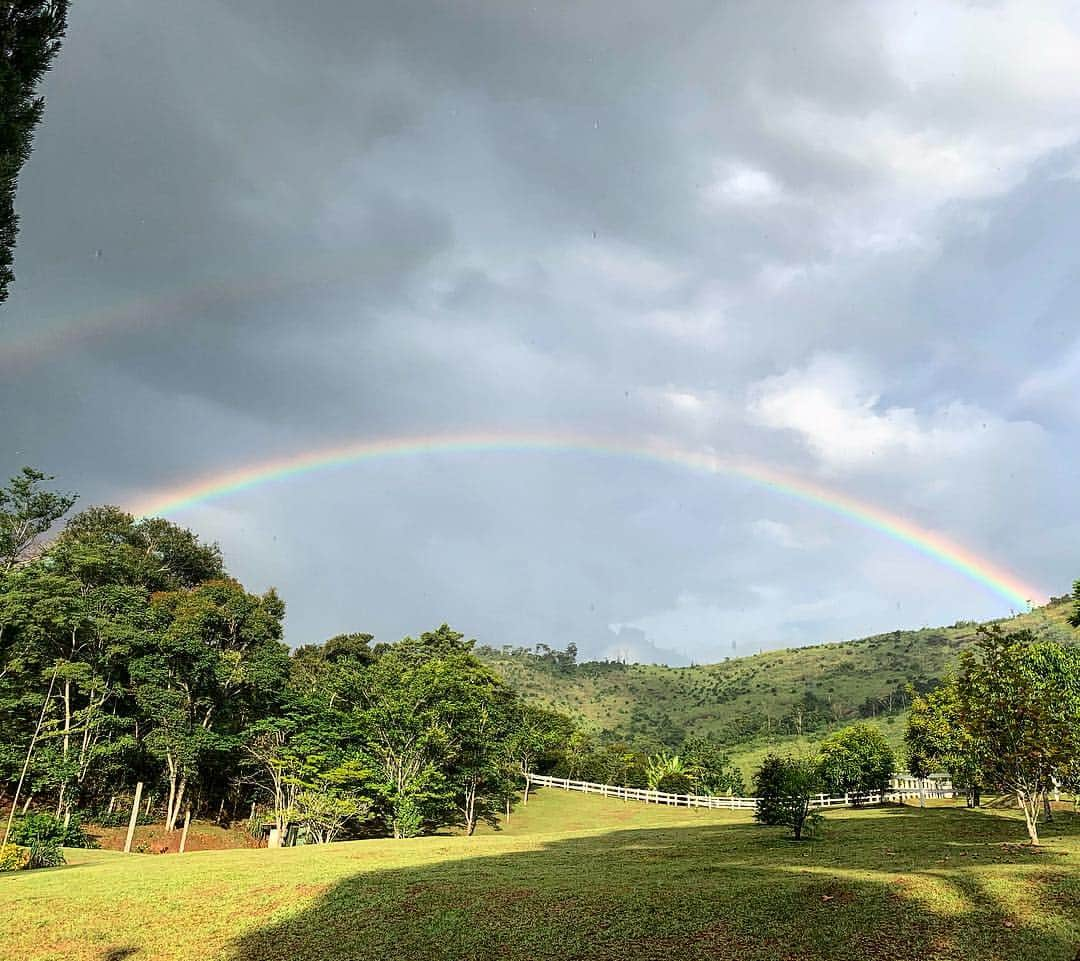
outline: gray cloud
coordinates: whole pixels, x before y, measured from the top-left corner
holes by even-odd
[[[668,442],[758,460],[894,511],[992,558],[1043,590],[1060,592],[1078,572],[1067,500],[1074,486],[1080,337],[1073,319],[1078,273],[1080,26],[1070,10],[1005,4],[970,6],[631,4],[389,4],[111,0],[73,11],[69,40],[47,84],[48,112],[21,186],[18,280],[0,323],[0,425],[6,469],[37,463],[93,500],[132,502],[150,488],[352,439],[471,430],[586,434]],[[899,544],[763,488],[622,457],[507,452],[374,462],[274,484],[176,515],[222,543],[235,571],[255,588],[277,583],[289,601],[289,638],[296,643],[355,628],[391,637],[447,619],[491,644],[577,641],[588,654],[667,649],[700,660],[767,647],[1005,612],[1009,603]],[[969,55],[959,64],[950,38],[962,36]]]

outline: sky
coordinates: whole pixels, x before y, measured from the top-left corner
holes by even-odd
[[[17,194],[22,224],[11,297],[0,309],[0,475],[34,464],[91,503],[135,504],[197,477],[363,440],[470,432],[596,436],[745,458],[871,504],[945,536],[1049,594],[1065,594],[1080,573],[1075,499],[1080,460],[1080,16],[1074,4],[974,3],[455,2],[100,0],[72,5],[68,39],[44,86],[48,108]],[[359,629],[390,640],[447,622],[485,644],[578,644],[582,655],[683,663],[1010,613],[1003,596],[889,537],[742,479],[584,451],[423,452],[294,476],[167,513],[222,546],[230,571],[254,591],[275,585],[287,601],[286,639],[296,645]]]

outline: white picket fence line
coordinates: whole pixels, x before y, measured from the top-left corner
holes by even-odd
[[[757,798],[733,796],[708,796],[688,794],[675,794],[646,789],[626,787],[543,776],[529,773],[526,777],[531,784],[608,797],[674,806],[717,809],[755,809]],[[909,799],[953,798],[952,782],[945,776],[918,779],[907,775],[901,775],[890,779],[890,789],[884,793],[884,801],[899,802]],[[853,794],[834,796],[823,794],[812,795],[810,803],[813,808],[843,807],[858,804],[876,804],[882,801],[881,792],[870,792],[859,795]]]

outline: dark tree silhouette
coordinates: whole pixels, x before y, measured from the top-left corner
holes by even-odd
[[[0,0],[0,302],[6,301],[9,285],[15,276],[12,269],[18,221],[14,205],[18,176],[31,151],[34,129],[43,116],[44,100],[37,92],[40,82],[58,52],[67,24],[68,0]]]

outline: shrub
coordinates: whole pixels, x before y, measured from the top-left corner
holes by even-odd
[[[10,843],[0,848],[0,872],[28,869],[30,862],[30,849]]]
[[[396,799],[392,807],[391,824],[395,838],[404,838],[415,837],[420,833],[423,823],[423,813],[416,800],[408,796],[403,796]]]
[[[673,794],[688,794],[692,793],[693,785],[689,776],[683,773],[677,772],[663,774],[657,783],[657,791]]]
[[[821,775],[828,788],[838,792],[859,794],[886,790],[890,778],[895,770],[895,756],[885,737],[878,729],[866,724],[854,724],[831,735],[821,743]]]
[[[59,845],[54,842],[39,840],[32,843],[29,847],[29,868],[42,868],[58,866],[65,863],[65,858]]]
[[[811,834],[823,818],[810,809],[810,797],[820,786],[819,763],[816,759],[801,759],[768,755],[754,776],[754,787],[756,796],[755,819],[767,825],[784,825],[790,827],[796,840],[800,840],[804,833]]]
[[[50,814],[42,812],[22,816],[13,823],[10,838],[12,842],[32,848],[36,845],[47,845],[84,848],[98,847],[96,841],[88,836],[82,826],[78,817],[72,817],[68,825]]]

